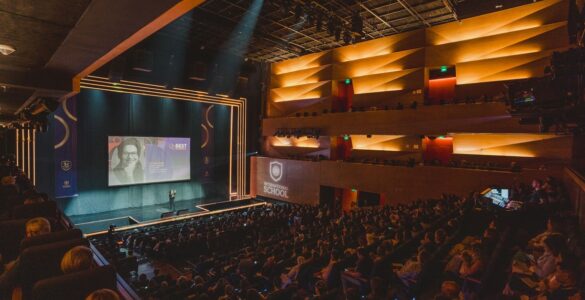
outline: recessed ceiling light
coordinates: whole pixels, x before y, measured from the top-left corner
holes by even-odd
[[[16,49],[9,45],[4,44],[0,44],[0,53],[4,55],[9,55],[16,51]]]

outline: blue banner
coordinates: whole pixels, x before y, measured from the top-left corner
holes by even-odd
[[[54,113],[54,120],[55,128],[54,132],[55,176],[55,197],[60,198],[77,196],[77,129],[76,106],[76,97],[63,100],[59,107]]]

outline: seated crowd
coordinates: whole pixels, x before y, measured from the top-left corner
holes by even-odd
[[[15,165],[13,159],[3,157],[0,162],[0,299],[120,299],[117,292],[103,287],[115,288],[115,272],[110,266],[106,276],[95,276],[92,270],[102,272],[104,267],[98,267],[94,260],[94,254],[79,230],[70,230],[68,223],[57,208],[55,202],[49,200],[47,195],[38,192],[32,183]],[[96,280],[89,283],[80,283],[81,286],[75,286],[76,278]],[[109,279],[109,284],[104,283]]]
[[[550,258],[547,264],[548,274],[540,273],[538,262],[550,257],[569,259],[559,240],[544,247],[541,256],[526,252],[511,253],[509,249],[518,249],[523,236],[535,229],[532,223],[518,225],[486,207],[477,197],[477,193],[464,199],[447,194],[442,198],[392,206],[361,208],[345,213],[337,213],[327,207],[273,203],[263,206],[113,233],[92,238],[92,242],[112,261],[121,261],[128,255],[140,261],[173,266],[175,273],[156,268],[152,274],[136,273],[138,268],[123,274],[143,299],[455,299],[488,299],[505,295],[512,298],[523,295],[545,299],[581,299],[583,284],[576,271],[567,274],[565,264],[555,264],[558,273],[553,272]],[[529,209],[551,213],[560,209],[544,200],[562,195],[560,184],[548,177],[545,183],[535,179],[532,186],[518,185],[513,191],[515,199],[528,203],[539,198]],[[583,253],[581,234],[573,219],[567,217],[571,228],[561,240],[572,245],[571,253]],[[523,265],[524,273],[518,273],[518,263],[508,271],[506,265],[511,258],[534,262],[535,266]],[[533,283],[542,286],[527,290],[524,276],[532,276]],[[571,266],[582,264],[581,254],[575,254],[570,257]],[[508,285],[500,280],[506,272],[510,272]],[[560,275],[570,279],[557,284]],[[536,282],[536,276],[544,276],[543,283]],[[534,240],[544,240],[541,235]]]
[[[71,228],[55,206],[45,206],[52,201],[37,192],[31,182],[5,159],[0,166],[2,182],[0,193],[2,204],[0,224],[0,299],[122,299],[117,289],[116,272],[123,276],[141,299],[496,299],[583,299],[585,284],[585,239],[577,218],[563,210],[565,194],[559,182],[552,178],[533,181],[531,185],[517,184],[511,188],[512,198],[526,204],[523,210],[512,212],[490,206],[476,193],[463,197],[445,194],[442,198],[421,200],[412,203],[360,208],[345,212],[329,207],[270,202],[265,205],[174,221],[128,230],[113,230],[85,239],[79,230]],[[546,231],[537,233],[547,219]],[[112,264],[104,266],[102,256]]]
[[[417,279],[427,263],[460,229],[461,219],[469,207],[466,200],[446,195],[443,199],[422,201],[403,205],[359,209],[339,216],[324,207],[282,204],[277,204],[184,221],[180,223],[113,233],[107,236],[96,237],[93,241],[101,252],[111,257],[120,255],[120,247],[139,256],[176,263],[187,260],[190,271],[175,278],[157,271],[149,280],[143,273],[134,280],[133,285],[143,297],[155,299],[208,299],[241,297],[255,299],[267,296],[277,299],[303,298],[318,293],[334,298],[337,294],[354,293],[358,295],[370,292],[371,279],[378,284],[375,291],[386,295],[390,286],[397,295],[415,293]],[[403,266],[393,265],[399,261]]]
[[[516,162],[511,162],[510,164],[506,164],[491,162],[471,162],[464,160],[451,160],[446,164],[436,160],[434,161],[425,161],[427,162],[418,161],[414,158],[402,159],[392,159],[370,158],[366,157],[360,158],[351,157],[345,160],[347,162],[373,164],[410,167],[423,166],[438,166],[454,168],[476,169],[485,170],[505,171],[518,172],[522,170],[522,167]],[[286,158],[295,160],[314,161],[325,161],[330,160],[329,157],[322,155],[308,155],[304,156],[298,155],[291,155]]]

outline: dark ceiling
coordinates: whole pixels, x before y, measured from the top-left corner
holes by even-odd
[[[290,0],[265,0],[247,54],[248,58],[259,61],[274,62],[310,53],[322,51],[346,45],[343,39],[343,31],[351,31],[353,13],[357,12],[363,21],[363,33],[358,40],[379,38],[385,36],[457,20],[533,2],[537,0],[366,0],[362,1],[348,0],[328,0],[312,1]],[[170,37],[189,42],[192,48],[204,47],[210,49],[220,49],[253,1],[254,0],[209,0],[190,13],[185,15],[161,30],[156,35]],[[338,20],[341,36],[339,40],[327,30],[330,17]],[[317,31],[317,22],[321,19],[321,28]],[[234,49],[222,49],[228,52]]]
[[[89,4],[90,0],[65,1],[59,0],[26,1],[0,0],[0,44],[9,44],[17,50],[9,56],[0,55],[0,72],[7,74],[26,74],[41,70],[46,64],[74,26]],[[14,113],[27,98],[34,93],[34,89],[26,86],[12,85],[4,85],[0,92],[1,113]]]
[[[347,44],[343,40],[343,32],[351,30],[353,13],[358,13],[363,22],[363,31],[362,35],[354,34],[355,42],[365,39],[373,39],[529,3],[535,0],[312,0],[264,0],[250,44],[243,43],[240,50],[226,49],[225,42],[241,20],[244,14],[254,0],[207,0],[198,7],[165,27],[150,38],[132,48],[149,50],[157,55],[161,47],[160,40],[175,41],[162,47],[178,49],[162,50],[168,53],[182,52],[186,58],[210,60],[218,50],[244,56],[252,61],[273,62],[341,46]],[[73,0],[69,1],[57,0],[29,1],[0,0],[0,44],[8,44],[16,48],[16,52],[8,56],[0,55],[0,115],[11,115],[41,97],[62,97],[71,91],[71,79],[114,47],[179,2],[179,0],[158,0],[154,1],[134,0]],[[337,21],[333,31],[341,32],[339,40],[328,29],[329,19]]]
[[[44,0],[40,1],[24,0],[0,0],[0,44],[8,44],[17,50],[9,56],[0,55],[0,122],[10,120],[19,110],[32,105],[41,98],[47,97],[59,99],[69,95],[73,88],[73,78],[91,66],[134,34],[148,25],[154,28],[158,26],[151,23],[165,13],[176,8],[175,11],[194,7],[199,3],[195,1],[165,0],[148,1],[140,0]],[[162,24],[168,19],[164,19],[156,24]]]

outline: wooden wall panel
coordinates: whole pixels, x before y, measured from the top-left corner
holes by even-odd
[[[333,79],[342,80],[346,78],[352,78],[371,75],[396,72],[408,69],[419,68],[424,66],[425,56],[424,48],[416,48],[392,53],[385,55],[369,57],[361,59],[338,64],[335,65],[333,75]]]
[[[444,65],[453,65],[461,63],[470,62],[503,57],[512,57],[518,55],[532,53],[540,53],[543,51],[567,47],[569,43],[568,42],[566,22],[559,22],[520,31],[505,33],[493,36],[481,37],[475,39],[429,47],[427,49],[426,62],[426,66],[431,67],[436,67]]]
[[[428,69],[446,65],[456,66],[457,85],[504,81],[542,76],[544,67],[548,63],[552,51],[566,49],[568,45],[567,22],[568,0],[545,0],[514,8],[432,27],[394,35],[304,56],[272,64],[268,116],[284,116],[307,111],[307,107],[315,104],[309,102],[305,105],[271,108],[274,103],[293,100],[314,99],[334,94],[335,85],[320,86],[324,82],[331,81],[335,82],[347,78],[353,78],[357,106],[380,106],[423,100],[425,94],[409,93],[413,90],[427,89]],[[460,94],[470,89],[458,89],[457,97],[466,98]],[[492,93],[485,89],[489,96],[500,93],[499,89]],[[382,92],[387,92],[388,99],[381,99]],[[310,109],[321,109],[326,105],[318,105]],[[325,91],[315,86],[330,90]]]
[[[312,84],[320,82],[328,81],[331,77],[332,65],[324,65],[292,72],[286,73],[280,75],[272,74],[270,83],[272,89],[287,87],[291,87],[298,86],[306,84]]]
[[[297,203],[305,203],[318,204],[320,186],[327,186],[350,189],[354,188],[358,190],[386,194],[390,203],[406,203],[422,198],[440,197],[444,193],[452,193],[464,196],[473,191],[479,191],[491,186],[509,186],[518,181],[529,183],[534,178],[544,178],[549,175],[560,177],[561,173],[550,171],[503,172],[437,167],[416,167],[412,168],[392,166],[327,161],[315,162],[299,161],[261,157],[255,157],[251,162],[256,165],[255,181],[257,194],[259,195]],[[270,162],[276,162],[282,163],[284,172],[283,177],[278,183],[288,188],[288,199],[280,198],[263,192],[264,182],[272,183],[269,173]]]
[[[534,3],[462,20],[461,22],[452,22],[428,28],[426,38],[427,45],[439,45],[458,42],[507,33],[521,31],[557,22],[566,21],[568,9],[568,0],[546,0]]]
[[[487,156],[537,157],[546,158],[554,158],[568,160],[572,159],[573,136],[567,135],[543,134],[453,134],[454,154],[461,154]]]
[[[333,60],[339,62],[346,62],[358,60],[366,58],[380,56],[401,51],[424,47],[425,45],[425,33],[424,29],[420,29],[412,31],[398,34],[377,39],[337,48],[332,50],[333,56]]]

